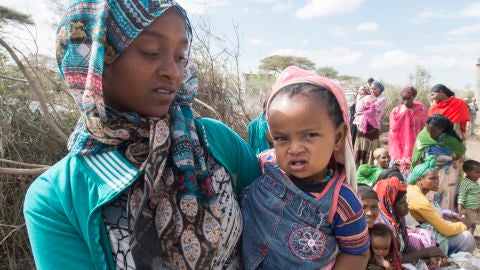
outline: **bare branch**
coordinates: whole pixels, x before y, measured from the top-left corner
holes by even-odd
[[[39,175],[46,171],[49,167],[50,166],[47,166],[43,168],[28,169],[8,168],[0,168],[0,176],[1,174],[8,175]]]
[[[19,82],[28,83],[28,81],[24,79],[15,78],[3,75],[0,74],[0,78],[6,79]]]
[[[31,168],[44,168],[49,166],[47,165],[36,164],[26,163],[15,161],[4,159],[0,159],[0,163],[4,163],[5,164],[17,166]]]
[[[25,226],[25,223],[21,224],[23,225],[18,226],[11,231],[0,241],[0,245],[4,244],[2,243],[4,242],[15,232],[21,229]]]
[[[55,124],[53,120],[49,115],[48,109],[44,98],[41,94],[41,88],[38,81],[31,76],[28,72],[26,68],[20,60],[14,51],[4,39],[0,37],[0,45],[4,47],[8,52],[13,59],[20,70],[25,77],[35,93],[40,103],[40,107],[44,117],[47,123],[54,132],[60,137],[59,142],[65,144],[68,139],[68,136]]]

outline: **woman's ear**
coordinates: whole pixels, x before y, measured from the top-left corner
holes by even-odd
[[[341,148],[344,144],[344,142],[347,136],[347,131],[348,129],[345,123],[342,123],[336,128],[335,133],[335,144],[334,149],[335,151]]]

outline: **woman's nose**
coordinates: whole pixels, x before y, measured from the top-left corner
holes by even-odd
[[[168,79],[177,81],[182,79],[183,73],[183,68],[184,70],[183,63],[181,63],[177,62],[174,56],[169,54],[165,55],[159,59],[158,64],[158,69],[157,67],[158,75],[160,76],[168,78]]]

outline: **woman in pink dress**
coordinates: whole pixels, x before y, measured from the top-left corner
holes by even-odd
[[[408,86],[403,88],[400,94],[402,99],[402,103],[394,108],[389,115],[389,120],[388,149],[392,162],[398,166],[403,176],[407,179],[411,163],[411,157],[417,135],[424,128],[427,117],[427,111],[426,106],[422,103],[414,101],[418,91],[412,86]]]

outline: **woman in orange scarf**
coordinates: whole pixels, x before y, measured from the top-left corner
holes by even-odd
[[[448,88],[442,84],[436,84],[431,90],[431,96],[434,103],[432,105],[429,110],[428,115],[437,114],[442,114],[452,121],[454,125],[454,129],[458,135],[465,144],[466,141],[466,129],[467,123],[470,119],[470,115],[469,111],[468,106],[463,100],[455,97],[455,93]]]

